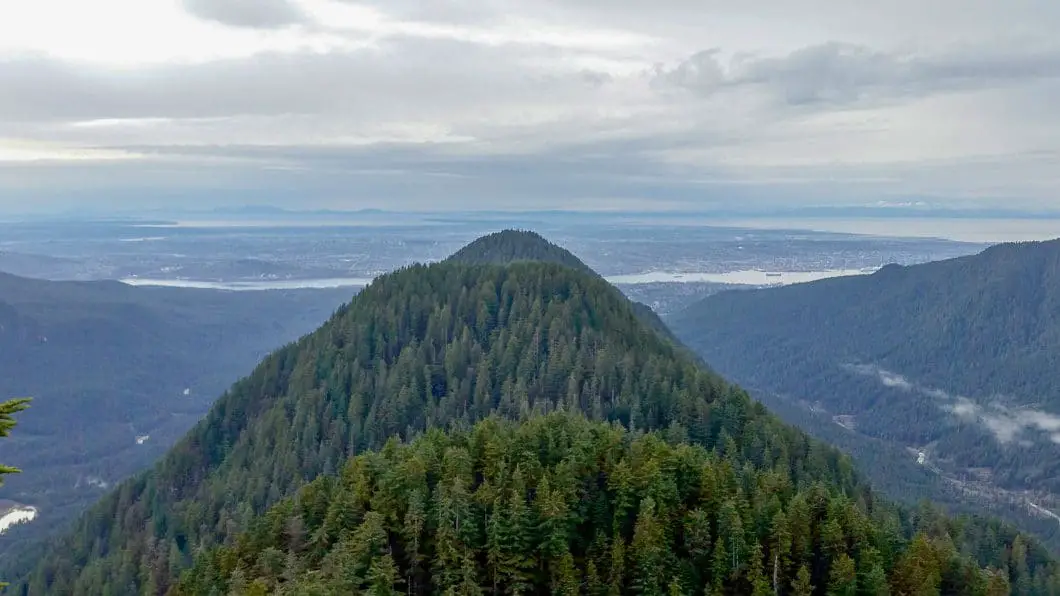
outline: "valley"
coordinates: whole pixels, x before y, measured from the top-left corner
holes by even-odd
[[[1060,489],[1055,481],[1060,454],[1055,386],[1049,380],[1058,357],[1055,344],[1057,300],[1054,283],[1060,245],[1056,241],[995,246],[977,255],[907,267],[889,266],[869,276],[822,281],[790,287],[711,295],[667,318],[680,337],[724,375],[751,388],[775,410],[780,400],[805,413],[799,425],[841,447],[845,442],[876,483],[897,498],[916,500],[926,495],[957,508],[982,508],[1013,520],[1055,543],[1060,530],[1054,515],[1060,512]],[[870,443],[933,473],[941,480],[926,493],[923,483],[902,467],[866,465]]]
[[[234,378],[246,373],[263,355],[315,328],[354,292],[347,289],[273,291],[242,294],[191,289],[137,288],[111,281],[80,282],[31,279],[0,274],[0,395],[32,395],[32,407],[18,415],[18,432],[4,439],[0,451],[3,463],[25,470],[4,479],[0,498],[24,504],[14,515],[27,521],[0,532],[0,557],[28,541],[37,540],[72,522],[81,511],[122,480],[152,464],[197,421]]]

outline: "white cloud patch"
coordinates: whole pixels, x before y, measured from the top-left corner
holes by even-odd
[[[1044,435],[1051,443],[1060,444],[1060,415],[1036,409],[1029,406],[1013,406],[1013,399],[998,396],[987,400],[978,400],[962,395],[952,394],[941,389],[921,385],[913,382],[901,375],[873,365],[846,365],[846,369],[857,374],[877,378],[881,384],[910,393],[917,393],[936,399],[940,408],[963,422],[979,424],[991,432],[1000,444],[1019,444],[1025,441],[1029,432]]]

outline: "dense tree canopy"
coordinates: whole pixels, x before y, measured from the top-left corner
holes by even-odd
[[[755,466],[717,445],[713,451],[676,441],[668,433],[636,434],[614,424],[588,422],[578,414],[557,413],[516,423],[490,418],[467,432],[432,431],[408,444],[389,441],[382,450],[351,458],[339,477],[323,476],[269,510],[230,546],[205,552],[184,576],[175,594],[289,594],[293,595],[388,594],[698,594],[717,595],[828,594],[986,595],[993,594],[1055,594],[1060,588],[1053,564],[1015,537],[1010,549],[966,525],[952,524],[926,507],[908,516],[883,505],[852,498],[823,481],[797,483],[785,466]]]
[[[966,586],[1017,579],[1039,594],[1054,581],[1053,562],[1038,544],[990,521],[951,521],[930,511],[894,510],[876,498],[845,456],[780,421],[642,322],[629,301],[599,277],[557,263],[471,264],[452,262],[410,267],[379,278],[316,332],[276,352],[225,394],[197,427],[151,470],[123,484],[83,517],[72,532],[14,570],[18,594],[163,594],[172,589],[194,594],[267,593],[281,583],[300,594],[491,591],[572,593],[585,583],[623,593],[679,593],[708,587],[716,593],[767,593],[774,573],[796,593],[847,593],[859,584],[907,586],[922,593],[954,581]],[[197,559],[202,581],[188,574],[181,589],[174,582]],[[905,554],[934,557],[925,566]]]
[[[1060,241],[997,245],[977,255],[907,267],[890,265],[872,275],[847,277],[785,287],[715,294],[668,319],[682,340],[726,376],[746,386],[810,403],[819,411],[845,416],[844,423],[862,435],[929,452],[929,461],[954,479],[986,479],[986,484],[1015,491],[1032,490],[1060,496],[1060,447],[1052,430],[1060,411]],[[1042,524],[1056,530],[1054,520]]]
[[[601,276],[571,252],[547,240],[533,231],[507,229],[478,238],[449,257],[446,261],[473,265],[480,264],[507,265],[512,263],[529,261],[558,264],[595,277]],[[652,308],[640,302],[631,301],[635,315],[649,327],[675,343],[680,343],[669,328]]]
[[[318,475],[335,473],[350,454],[381,445],[393,435],[410,436],[430,427],[468,423],[496,412],[512,418],[561,408],[584,411],[593,419],[617,420],[634,429],[667,429],[705,445],[726,444],[755,461],[786,461],[795,480],[823,479],[851,493],[860,485],[846,458],[776,420],[747,396],[706,371],[637,319],[627,299],[604,281],[555,264],[519,263],[506,267],[444,264],[416,266],[379,278],[317,332],[267,358],[256,371],[221,398],[206,418],[151,471],[129,481],[84,515],[74,532],[53,546],[30,577],[39,590],[94,594],[110,586],[130,586],[151,592],[161,591],[199,548],[234,538],[256,514]]]
[[[528,261],[559,264],[579,272],[598,277],[598,274],[571,252],[551,242],[533,231],[507,229],[480,237],[450,256],[447,261],[472,265],[488,264],[497,265],[506,265],[523,261]]]

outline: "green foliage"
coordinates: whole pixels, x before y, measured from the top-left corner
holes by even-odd
[[[382,451],[364,453],[349,461],[338,478],[321,477],[270,509],[229,545],[204,551],[175,588],[174,595],[225,594],[246,583],[263,585],[271,594],[338,593],[394,594],[398,593],[579,594],[582,586],[599,586],[596,569],[606,569],[612,578],[611,593],[664,595],[713,593],[769,595],[774,593],[762,562],[779,558],[772,541],[771,518],[810,502],[805,552],[795,555],[772,580],[796,594],[842,596],[895,593],[924,595],[997,593],[1005,578],[947,547],[953,527],[937,537],[891,530],[905,525],[900,511],[886,507],[865,508],[824,482],[799,486],[773,468],[732,467],[720,450],[666,442],[660,434],[631,432],[614,423],[590,422],[579,415],[558,412],[517,423],[490,417],[466,431],[431,431],[407,444],[388,443]],[[715,547],[725,564],[711,572],[696,563],[716,556],[686,532],[689,519],[702,520],[718,537]],[[312,550],[297,549],[284,529],[294,520],[306,520],[305,532],[333,537]],[[744,547],[727,548],[726,517],[744,511]],[[286,551],[298,573],[281,577],[262,558],[281,560]],[[870,582],[882,571],[882,584],[858,584],[857,568],[867,568]],[[349,519],[332,514],[351,498],[357,514]],[[1034,569],[1038,577],[1053,576],[1057,567],[1052,563]],[[568,522],[558,531],[551,521],[560,509]],[[624,491],[638,506],[620,507]],[[424,476],[409,476],[409,469],[434,470]],[[630,482],[625,487],[609,480],[628,475]],[[842,542],[844,551],[835,553],[828,540]],[[340,527],[329,527],[329,519],[346,519]],[[490,535],[499,532],[504,540],[499,546]],[[1050,594],[1043,586],[1027,594]],[[721,500],[730,505],[719,509],[713,504]],[[406,528],[422,528],[413,537]]]
[[[574,254],[531,231],[507,229],[481,237],[450,256],[446,261],[473,265],[482,264],[505,265],[520,262],[532,262],[554,263],[594,277],[601,277]],[[674,342],[679,343],[671,331],[658,315],[647,305],[635,301],[631,302],[635,316],[653,330]]]
[[[848,461],[836,452],[811,444],[804,435],[778,422],[742,392],[701,368],[670,342],[642,325],[626,299],[602,279],[553,264],[519,263],[505,268],[444,263],[410,268],[379,278],[315,333],[271,355],[249,376],[226,393],[198,426],[149,472],[129,480],[85,514],[72,533],[49,549],[26,581],[44,590],[91,594],[112,585],[145,587],[151,582],[163,590],[180,566],[203,547],[231,539],[258,513],[320,474],[336,470],[350,454],[381,445],[392,435],[411,437],[429,428],[465,425],[495,412],[514,418],[558,409],[587,411],[594,419],[616,420],[636,429],[666,428],[677,422],[691,439],[707,445],[751,433],[759,438],[746,442],[746,454],[734,452],[730,456],[783,465],[798,478],[828,477],[852,491],[857,482]],[[168,556],[173,546],[181,557]]]
[[[414,592],[455,594],[571,592],[583,589],[592,593],[757,593],[797,585],[802,568],[809,586],[828,587],[833,560],[845,552],[858,564],[874,561],[890,583],[913,534],[921,530],[941,567],[942,588],[987,580],[980,568],[1008,569],[1012,578],[1031,577],[1038,595],[1055,580],[1054,561],[1032,540],[1021,543],[1024,564],[1012,566],[1009,554],[1019,535],[992,521],[950,520],[926,507],[912,515],[878,500],[841,453],[782,423],[740,390],[724,382],[638,318],[634,306],[601,278],[555,263],[519,262],[505,267],[451,262],[416,266],[380,277],[316,332],[274,353],[224,395],[200,424],[150,471],[130,480],[92,509],[30,569],[18,569],[18,594],[165,594],[192,560],[197,564],[180,588],[190,594]]]
[[[16,424],[14,414],[22,411],[29,407],[30,398],[18,398],[0,402],[0,438],[9,436],[11,430]],[[6,465],[0,464],[0,485],[3,485],[3,476],[9,474],[21,472],[19,469]]]
[[[14,398],[0,403],[0,438],[8,437],[16,422],[13,415],[22,411],[29,407],[30,398]],[[19,469],[6,465],[0,464],[0,485],[3,485],[3,476],[10,474],[19,473]],[[6,587],[8,583],[0,582],[0,588]]]
[[[536,262],[557,264],[591,276],[599,276],[575,255],[532,231],[508,229],[480,237],[450,256],[446,261],[470,265],[507,265],[520,262]]]
[[[1050,413],[1039,416],[1043,420],[1060,412],[1060,283],[1060,241],[998,245],[974,256],[904,267],[891,264],[872,275],[846,277],[770,289],[724,292],[706,298],[668,320],[683,341],[725,375],[762,394],[771,393],[815,404],[816,411],[828,412],[821,422],[798,423],[828,440],[869,440],[856,454],[876,486],[892,488],[897,498],[951,498],[964,506],[969,494],[943,495],[948,484],[933,485],[905,454],[905,447],[930,445],[930,463],[958,481],[987,478],[987,486],[1060,494],[1060,448],[1048,433],[1028,422],[1019,438],[1031,444],[1003,443],[975,416],[960,419],[952,414],[959,395],[978,403],[984,416],[1026,407]],[[1055,520],[1026,516],[1022,502],[1006,514],[1060,544]],[[925,390],[913,392],[900,382],[882,382],[874,367],[902,375]],[[856,434],[833,424],[831,415],[852,415]],[[889,461],[881,455],[880,439],[905,458],[900,462]],[[1035,420],[1034,411],[1020,412],[1024,420]],[[792,422],[800,413],[781,412]]]

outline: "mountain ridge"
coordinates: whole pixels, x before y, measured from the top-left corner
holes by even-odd
[[[1055,371],[1060,369],[1060,240],[999,244],[974,255],[919,265],[888,265],[872,275],[830,279],[812,283],[710,296],[669,319],[685,343],[735,381],[810,404],[831,416],[844,416],[856,433],[912,450],[911,459],[919,452],[953,484],[1008,491],[1019,506],[1060,509],[1060,451],[1051,430],[1060,418],[1060,391]]]
[[[350,457],[377,449],[389,454],[396,440],[460,432],[493,415],[526,422],[562,410],[625,426],[632,433],[656,431],[675,443],[691,442],[715,454],[723,469],[746,471],[726,487],[749,491],[761,482],[793,487],[823,486],[815,506],[823,513],[831,497],[870,513],[879,502],[845,455],[782,423],[743,391],[700,366],[684,350],[644,324],[627,298],[600,277],[555,263],[467,264],[452,261],[408,267],[379,277],[315,332],[273,353],[218,400],[207,416],[152,469],[126,482],[83,516],[71,533],[57,541],[34,564],[15,569],[16,593],[94,594],[115,591],[161,594],[174,587],[177,575],[218,546],[239,544],[267,510],[321,477],[326,485]],[[943,519],[925,513],[919,519],[932,520],[933,536],[912,539],[913,523],[900,532],[901,548],[920,548],[941,560],[978,560],[973,576],[1013,546],[1020,554],[1014,567],[1005,561],[1009,576],[1044,590],[1056,580],[1055,564],[1034,541],[988,525],[971,524],[969,537]],[[823,587],[835,571],[837,551],[800,532],[810,542],[799,556],[813,563],[798,575]],[[351,529],[364,510],[337,508],[333,528]],[[285,554],[273,548],[259,566],[272,568]],[[945,540],[949,534],[965,536],[958,545]],[[354,483],[337,496],[358,494]],[[716,548],[723,570],[729,557]],[[956,579],[939,571],[938,583]],[[855,582],[844,571],[839,582]],[[931,572],[922,581],[936,582]],[[454,569],[442,561],[446,574]]]

